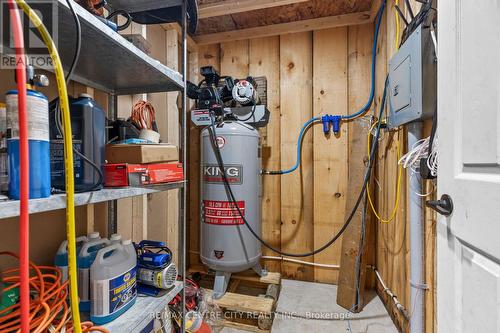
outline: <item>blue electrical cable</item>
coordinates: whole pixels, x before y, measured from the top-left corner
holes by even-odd
[[[304,124],[300,132],[297,142],[297,159],[295,165],[291,168],[286,170],[272,171],[262,170],[262,173],[268,175],[281,175],[290,173],[294,171],[299,167],[301,160],[301,145],[304,133],[311,124],[318,121],[327,121],[327,126],[330,122],[334,122],[334,133],[337,134],[340,126],[340,120],[352,120],[362,115],[368,111],[373,102],[375,93],[376,71],[376,58],[378,38],[383,14],[386,4],[386,0],[384,0],[377,14],[377,18],[372,51],[372,62],[371,89],[368,101],[362,109],[355,113],[350,115],[336,116],[326,116],[326,120],[319,117],[313,117]],[[328,129],[325,133],[329,132],[329,126]]]
[[[372,61],[371,90],[370,95],[368,101],[364,107],[356,113],[349,115],[345,115],[341,116],[342,119],[347,120],[356,118],[362,115],[369,110],[373,102],[374,98],[375,91],[376,73],[376,61],[377,49],[378,37],[381,23],[384,9],[386,5],[386,1],[383,1],[377,15],[377,19],[372,50]]]

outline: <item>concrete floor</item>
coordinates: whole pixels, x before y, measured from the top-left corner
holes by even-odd
[[[360,314],[351,314],[336,304],[337,286],[324,284],[289,280],[282,280],[282,286],[276,311],[276,316],[272,328],[272,333],[293,333],[297,332],[316,333],[391,333],[398,333],[382,302],[374,292],[371,296],[372,298]],[[225,328],[221,333],[239,333],[243,331]]]

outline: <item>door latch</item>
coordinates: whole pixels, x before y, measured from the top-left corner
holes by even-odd
[[[432,200],[426,201],[426,206],[434,210],[440,214],[445,216],[449,216],[452,214],[453,210],[453,202],[451,197],[447,194],[443,194],[440,199],[441,200]]]

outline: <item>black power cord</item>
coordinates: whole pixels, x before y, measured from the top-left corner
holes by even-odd
[[[72,2],[74,0],[66,0],[67,3],[74,20],[76,31],[76,39],[75,52],[69,69],[66,75],[66,85],[69,85],[70,81],[80,57],[82,40],[81,35],[81,24],[79,18],[74,9]],[[72,148],[74,153],[92,166],[97,172],[99,176],[99,180],[93,185],[91,187],[75,191],[75,193],[79,193],[96,190],[103,184],[104,178],[102,171],[97,165],[73,146]],[[59,101],[56,105],[55,119],[56,127],[60,135],[64,136],[61,124],[61,116],[62,118]]]
[[[73,6],[72,1],[74,0],[66,0],[66,1],[71,12],[73,17],[76,29],[76,43],[74,56],[66,77],[66,85],[69,85],[71,77],[73,74],[75,68],[80,56],[81,48],[81,24],[77,14],[76,13]]]
[[[130,14],[124,10],[120,10],[122,9],[114,11],[106,17],[106,20],[112,21],[113,18],[118,16],[119,15],[120,15],[126,18],[126,22],[123,25],[117,26],[117,31],[121,31],[124,30],[129,27],[132,22],[132,18]]]
[[[80,193],[92,191],[96,190],[100,188],[104,181],[104,176],[102,171],[100,167],[96,165],[93,161],[83,154],[73,146],[73,152],[94,168],[98,174],[99,177],[96,183],[88,187],[81,189],[75,191],[75,193]],[[56,102],[55,117],[55,121],[56,127],[60,135],[64,136],[62,128],[61,120],[62,114],[61,115],[60,105],[59,101]]]
[[[403,32],[400,44],[401,46],[417,28],[418,26],[426,21],[433,10],[436,11],[432,6],[434,0],[424,0],[418,1],[416,1],[423,3],[417,15],[413,15],[411,12],[411,20],[412,21],[408,22],[398,6],[396,6],[400,16],[404,22],[406,26]],[[406,6],[407,10],[411,10],[411,6],[410,6],[408,1],[405,1]]]
[[[209,133],[211,137],[211,142],[219,168],[221,172],[224,184],[228,198],[236,208],[240,216],[252,235],[263,245],[269,249],[283,256],[292,257],[306,257],[314,255],[323,251],[328,248],[337,241],[339,237],[343,234],[351,222],[365,194],[368,181],[369,181],[378,145],[378,141],[381,125],[381,121],[379,121],[372,145],[368,165],[365,172],[362,188],[352,210],[341,229],[325,244],[319,248],[310,252],[300,254],[283,252],[264,241],[252,228],[241,211],[227,178],[221,152],[216,139],[217,138],[215,122],[213,113],[211,113],[211,128],[209,128]],[[379,119],[381,119],[385,106],[388,81],[386,77],[382,100],[379,113]]]
[[[253,118],[254,118],[255,113],[256,109],[256,105],[257,106],[255,101],[253,101],[252,109],[251,113],[248,117],[244,119],[239,119],[238,117],[238,121],[245,122]],[[255,119],[254,120],[255,122]]]

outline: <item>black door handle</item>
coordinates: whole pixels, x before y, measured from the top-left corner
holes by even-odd
[[[451,197],[447,194],[443,194],[440,200],[432,200],[426,201],[426,206],[434,210],[440,214],[445,216],[449,216],[452,214],[453,210],[453,202]]]

